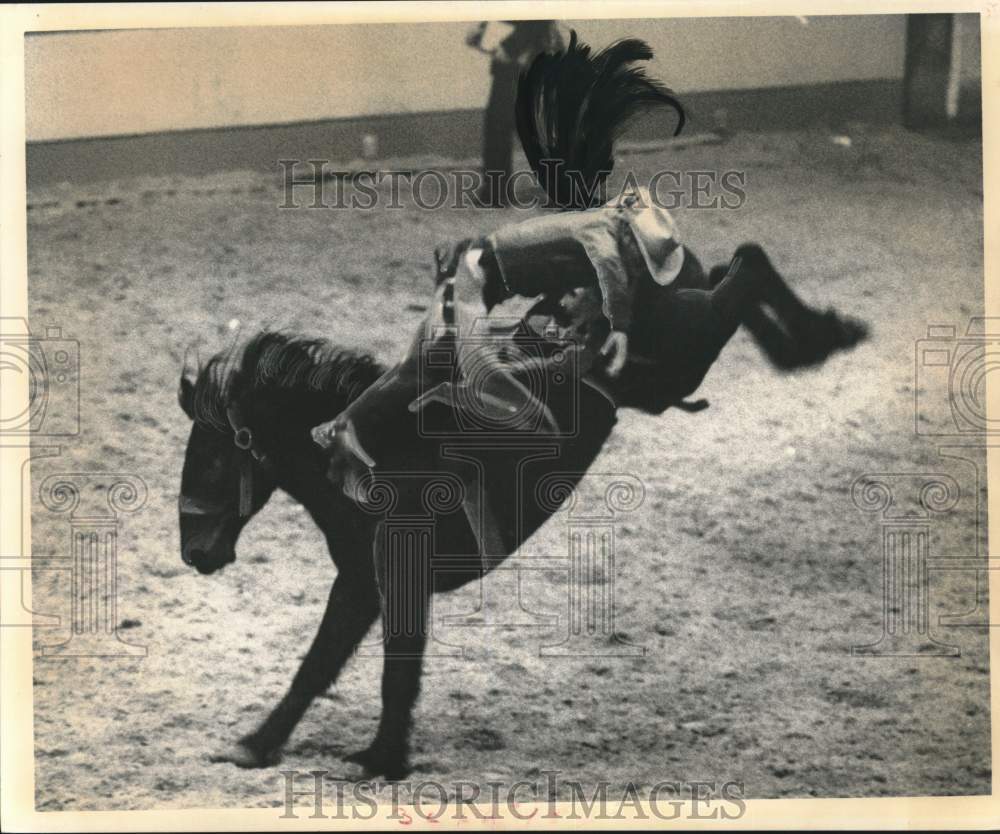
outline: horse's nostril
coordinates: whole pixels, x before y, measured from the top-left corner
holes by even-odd
[[[185,549],[182,553],[182,559],[186,565],[193,566],[204,558],[204,552],[200,550],[196,549],[189,550]]]

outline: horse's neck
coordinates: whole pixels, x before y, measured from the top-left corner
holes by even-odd
[[[365,387],[354,386],[348,391],[334,379],[324,388],[311,387],[307,382],[288,387],[281,387],[254,391],[255,396],[263,398],[267,413],[281,415],[276,419],[280,422],[274,435],[279,438],[310,431],[315,426],[333,419],[378,379],[383,369],[377,366],[372,368],[371,379]],[[322,370],[321,364],[313,364],[312,369],[317,372]],[[344,376],[350,372],[345,368]]]
[[[281,415],[279,424],[274,431],[278,446],[275,456],[280,462],[279,487],[304,507],[325,532],[332,519],[331,500],[336,494],[326,475],[328,461],[325,452],[311,441],[311,430],[316,426],[332,420],[364,391],[358,391],[350,397],[341,391],[311,390],[278,393],[273,412]]]

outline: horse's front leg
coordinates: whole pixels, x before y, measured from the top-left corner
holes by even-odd
[[[369,747],[344,758],[362,766],[366,776],[382,775],[391,780],[404,779],[410,771],[408,759],[412,712],[419,695],[423,656],[426,643],[429,605],[432,590],[429,554],[413,551],[386,541],[384,525],[380,525],[373,549],[383,608],[385,656],[381,691],[383,711],[375,738]]]
[[[318,632],[286,694],[259,728],[241,739],[231,749],[212,757],[214,761],[228,761],[245,768],[266,767],[278,761],[282,747],[313,700],[335,682],[345,663],[377,617],[379,609],[378,595],[373,577],[355,578],[340,574],[334,582]]]

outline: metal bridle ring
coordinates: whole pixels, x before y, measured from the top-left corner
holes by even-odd
[[[251,450],[253,443],[253,436],[251,430],[245,426],[235,431],[233,440],[235,445],[242,450]]]

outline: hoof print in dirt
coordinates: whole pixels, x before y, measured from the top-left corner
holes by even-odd
[[[212,763],[230,763],[245,769],[252,769],[263,768],[275,765],[280,761],[281,757],[280,751],[258,752],[244,742],[238,742],[230,748],[220,753],[214,754],[209,758]]]

